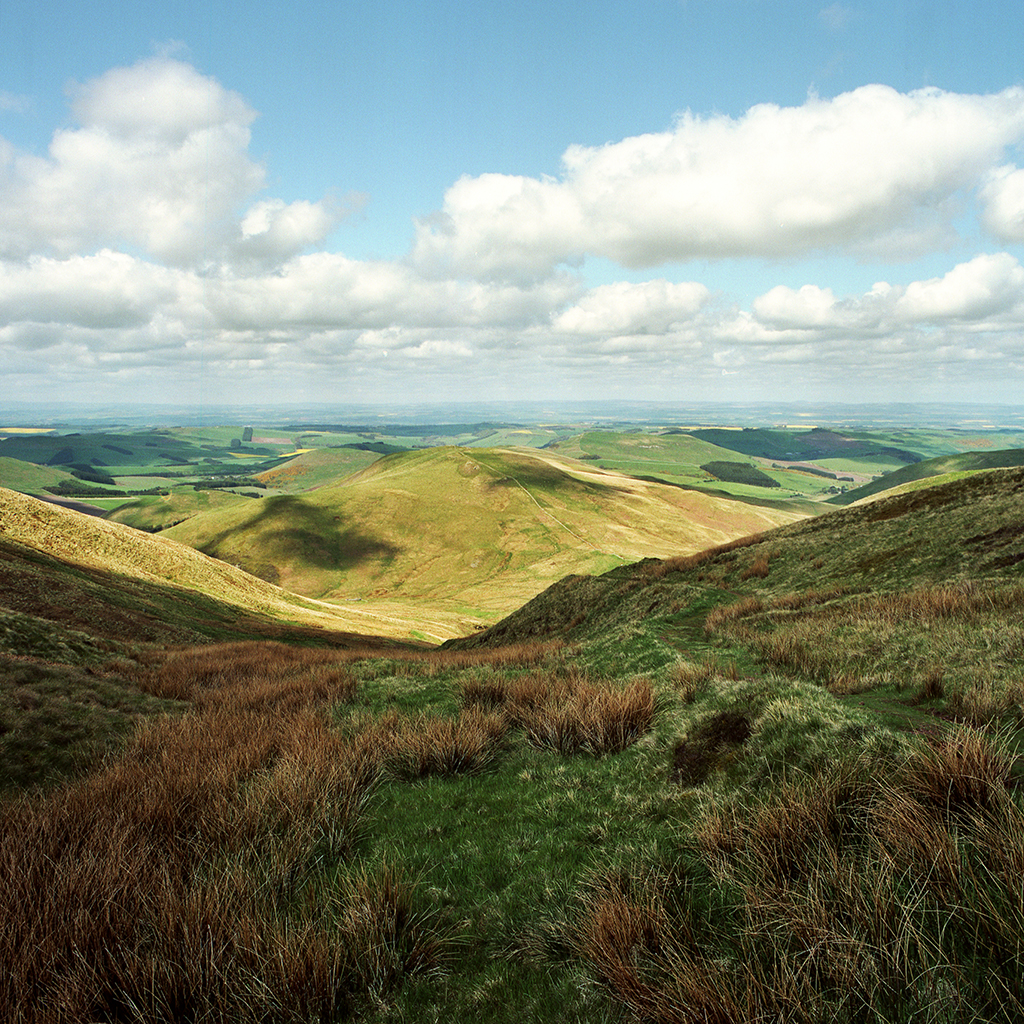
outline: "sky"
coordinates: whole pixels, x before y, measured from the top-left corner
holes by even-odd
[[[1024,22],[1014,4],[855,0],[590,0],[313,2],[66,0],[0,1],[0,404],[26,401],[204,405],[613,400],[645,401],[1024,402]]]

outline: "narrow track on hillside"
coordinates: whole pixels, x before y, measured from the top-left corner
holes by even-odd
[[[560,520],[541,504],[538,500],[520,480],[514,476],[508,475],[507,479],[512,480],[530,499],[540,511],[560,527],[591,550],[600,553],[605,553],[594,542],[582,536]],[[486,472],[491,472],[486,467],[470,456],[470,460]],[[624,562],[627,560],[617,553],[612,553],[617,558]]]

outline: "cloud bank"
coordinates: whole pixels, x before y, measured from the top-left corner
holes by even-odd
[[[904,94],[873,84],[827,101],[811,97],[802,107],[755,106],[739,119],[683,115],[672,131],[635,137],[597,148],[571,147],[564,153],[561,179],[536,179],[493,174],[461,179],[447,192],[441,214],[420,224],[414,255],[427,271],[504,278],[545,276],[557,265],[589,255],[604,257],[630,268],[651,268],[667,262],[732,257],[789,258],[827,249],[873,254],[899,237],[899,257],[928,251],[953,237],[949,204],[978,184],[1008,146],[1024,137],[1024,90],[1016,87],[991,96],[964,96],[931,89]],[[989,182],[988,206],[997,225],[1014,215],[1003,210],[1020,197],[1019,179],[1008,173]]]
[[[248,154],[254,112],[242,97],[182,61],[158,56],[71,88],[72,126],[55,130],[45,156],[31,154],[0,138],[0,366],[11,389],[89,388],[105,397],[187,398],[201,381],[223,400],[317,395],[321,400],[535,395],[687,398],[750,395],[898,397],[1007,397],[1024,363],[1024,268],[1011,248],[1024,242],[1024,173],[1012,161],[1024,136],[1024,89],[976,97],[930,89],[902,94],[879,84],[789,108],[759,104],[737,118],[683,114],[669,130],[593,147],[569,146],[557,179],[491,174],[460,178],[445,193],[441,209],[417,222],[411,250],[391,260],[355,260],[323,247],[347,212],[327,197],[289,202],[266,194],[266,169]],[[868,291],[847,295],[824,279],[771,287],[744,303],[714,285],[720,260],[754,260],[794,272],[795,260],[822,252],[839,262],[869,261],[887,269]],[[939,274],[914,274],[910,258],[975,245]],[[635,279],[587,285],[588,259],[609,260]],[[665,268],[693,267],[670,281]]]

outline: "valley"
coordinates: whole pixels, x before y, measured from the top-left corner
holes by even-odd
[[[385,431],[318,423],[9,433],[0,443],[0,859],[8,884],[0,894],[0,1005],[19,1008],[14,1021],[565,1021],[1015,1021],[1024,1011],[1021,969],[1024,740],[1024,437],[1011,428],[820,428],[562,424],[398,425]],[[41,500],[47,495],[90,504],[90,516]]]

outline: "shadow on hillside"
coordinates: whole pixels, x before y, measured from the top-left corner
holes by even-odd
[[[276,565],[297,563],[320,570],[348,570],[369,559],[387,559],[399,554],[401,549],[354,526],[346,527],[340,517],[331,510],[314,506],[299,496],[284,495],[260,499],[261,513],[244,528],[253,544],[245,551],[232,550],[221,555],[221,548],[236,531],[226,530],[202,544],[200,550],[214,557],[228,557],[247,571],[275,583]]]
[[[515,463],[510,461],[507,467],[507,475],[497,476],[486,484],[487,490],[519,486],[528,488],[547,489],[598,496],[604,496],[610,493],[629,493],[629,488],[610,481],[598,483],[590,480],[580,480],[556,467],[540,463]]]

